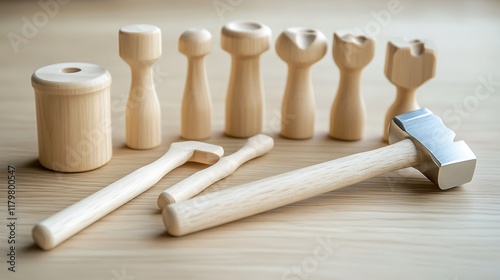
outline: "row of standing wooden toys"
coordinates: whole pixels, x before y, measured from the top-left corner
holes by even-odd
[[[64,172],[77,172],[90,170],[100,167],[110,160],[112,153],[111,137],[110,94],[111,75],[103,68],[94,64],[69,62],[51,65],[39,69],[32,75],[32,82],[35,92],[40,163],[46,168]],[[231,22],[222,27],[221,46],[233,57],[226,101],[226,134],[233,137],[249,137],[261,132],[263,121],[263,90],[260,73],[259,56],[270,47],[271,30],[264,25],[252,22]],[[119,54],[130,66],[132,73],[131,87],[126,110],[126,144],[135,149],[147,149],[157,147],[161,142],[161,113],[157,95],[155,91],[152,66],[161,55],[161,32],[158,27],[150,25],[130,25],[119,29]],[[306,139],[313,136],[315,106],[310,71],[311,66],[325,55],[327,47],[325,36],[319,30],[300,28],[288,28],[277,38],[276,52],[288,65],[288,75],[282,107],[282,136],[294,139]],[[365,119],[365,111],[360,92],[360,77],[362,69],[371,61],[374,53],[374,40],[365,36],[337,31],[334,36],[333,57],[340,70],[340,80],[337,95],[332,106],[330,124],[330,137],[343,140],[359,140],[363,134]],[[211,136],[211,102],[203,57],[210,52],[211,34],[203,29],[190,29],[182,34],[179,40],[179,50],[188,57],[189,65],[182,105],[182,122],[181,137],[188,139],[205,139]],[[415,98],[415,89],[435,74],[435,50],[430,42],[393,40],[388,43],[385,68],[386,77],[397,87],[397,98],[387,113],[384,127],[386,139],[388,124],[392,117],[418,108]]]
[[[226,117],[225,134],[234,137],[249,137],[261,132],[263,119],[263,89],[260,72],[259,56],[270,48],[271,30],[265,25],[254,22],[230,22],[221,29],[221,47],[231,55],[232,63],[226,102]],[[120,56],[130,65],[132,73],[132,84],[126,112],[126,144],[133,149],[147,149],[157,147],[161,141],[160,108],[153,81],[152,65],[161,55],[161,32],[158,27],[150,25],[130,25],[120,29]],[[313,136],[315,105],[310,70],[312,65],[324,57],[327,49],[327,40],[319,30],[304,28],[289,28],[280,34],[276,42],[276,49],[278,56],[288,64],[288,75],[282,107],[282,136],[292,139],[306,139]],[[341,140],[360,140],[363,135],[365,120],[365,107],[360,91],[360,78],[362,70],[373,59],[376,41],[363,35],[346,32],[335,32],[333,47],[333,58],[340,70],[340,79],[337,93],[331,110],[329,135],[333,138]],[[203,57],[211,50],[211,33],[204,29],[189,29],[179,37],[179,51],[188,58],[188,69],[181,110],[181,136],[186,139],[205,139],[211,136],[211,116],[212,106]],[[397,99],[388,110],[384,125],[384,139],[387,139],[388,122],[396,115],[419,108],[416,102],[415,89],[435,75],[435,48],[430,42],[417,40],[409,41],[395,39],[388,43],[386,56],[385,75],[397,88]]]

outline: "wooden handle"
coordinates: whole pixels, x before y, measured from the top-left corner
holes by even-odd
[[[193,154],[193,150],[188,150],[170,149],[166,154],[154,162],[139,169],[120,179],[97,192],[78,202],[57,213],[36,225],[33,229],[32,233],[35,243],[45,250],[50,250],[77,233],[116,209],[145,191],[154,185],[164,176],[172,170],[189,160]]]
[[[247,161],[265,154],[273,148],[274,142],[272,138],[263,134],[259,134],[250,138],[240,150],[228,156],[222,158],[215,164],[194,174],[162,192],[159,196],[157,202],[159,209],[163,209],[169,204],[186,200],[193,197],[214,183],[230,175],[238,168]]]
[[[418,164],[420,156],[411,140],[405,139],[395,144],[372,151],[361,153],[300,169],[244,185],[205,195],[189,200],[169,205],[163,210],[163,219],[166,229],[171,235],[180,236],[216,226],[276,208],[350,185],[378,175]]]

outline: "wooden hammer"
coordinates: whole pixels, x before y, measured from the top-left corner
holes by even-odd
[[[52,249],[88,226],[92,224],[153,186],[170,171],[189,161],[207,164],[215,164],[222,156],[224,152],[222,147],[206,143],[194,141],[172,143],[168,151],[161,157],[155,161],[143,167],[142,167],[82,200],[66,208],[37,224],[32,231],[32,235],[35,243],[43,249],[48,250]]]
[[[444,125],[440,118],[427,109],[419,109],[394,118],[390,126],[389,146],[300,169],[258,181],[210,194],[210,199],[202,196],[189,200],[169,205],[163,210],[163,219],[166,229],[171,235],[180,236],[213,227],[266,211],[360,182],[378,175],[408,167],[414,167],[420,171],[431,181],[443,190],[451,188],[471,181],[475,170],[476,157],[464,141],[454,142],[455,133]]]

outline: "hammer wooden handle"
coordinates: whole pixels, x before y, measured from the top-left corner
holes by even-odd
[[[272,138],[266,135],[260,134],[248,139],[244,146],[236,152],[228,156],[222,158],[215,164],[194,174],[162,192],[159,196],[157,202],[159,208],[163,209],[169,204],[186,200],[193,197],[214,183],[230,175],[238,168],[247,161],[265,154],[273,148],[274,142]]]
[[[169,205],[163,210],[163,220],[167,230],[171,235],[180,236],[199,231],[263,212],[353,184],[378,175],[418,164],[420,160],[419,153],[411,140],[406,139],[392,145],[371,151],[362,153],[300,169],[251,183],[209,194],[185,201]]]

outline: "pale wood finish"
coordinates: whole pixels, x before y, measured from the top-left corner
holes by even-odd
[[[228,156],[223,157],[215,164],[192,175],[162,192],[158,197],[157,202],[158,208],[162,210],[169,204],[187,200],[193,197],[201,192],[211,185],[231,174],[243,164],[250,160],[263,155],[270,151],[273,148],[274,144],[273,138],[263,134],[259,134],[248,139],[244,146],[234,153]]]
[[[372,151],[361,153],[296,170],[218,192],[197,197],[186,201],[168,205],[163,211],[163,222],[168,232],[175,236],[181,236],[220,225],[273,209],[360,182],[376,176],[418,164],[422,158],[411,140],[406,139],[392,145]]]
[[[231,70],[226,100],[225,133],[227,136],[242,138],[252,136],[262,132],[263,120],[264,92],[260,70],[260,55],[270,48],[271,30],[263,24],[255,22],[236,21],[224,25],[221,31],[221,47],[231,55]]]
[[[387,43],[386,58],[384,72],[388,80],[397,87],[396,98],[394,102],[389,108],[385,116],[384,129],[384,140],[388,141],[388,128],[393,117],[420,108],[416,99],[416,89],[428,80],[435,76],[436,62],[436,48],[433,42],[426,40],[406,40],[398,38],[399,39],[393,39]]]
[[[312,81],[311,80],[311,66],[323,58],[327,50],[327,42],[326,38],[322,32],[318,30],[310,28],[288,28],[281,33],[276,42],[276,51],[280,58],[288,64],[288,75],[282,105],[281,130],[281,135],[287,138],[294,139],[307,139],[313,137],[314,133],[315,113],[315,105]]]
[[[360,140],[363,136],[365,128],[366,111],[364,102],[360,88],[360,79],[363,68],[370,63],[373,58],[375,51],[375,40],[364,35],[350,31],[339,31],[334,33],[332,54],[335,62],[339,68],[340,74],[338,89],[331,109],[330,118],[330,125],[329,136],[335,139],[352,141],[355,140]]]
[[[137,196],[153,186],[162,178],[172,170],[189,161],[197,162],[205,164],[212,164],[218,161],[224,152],[222,147],[193,141],[173,143],[168,151],[161,157],[155,161],[145,166],[140,168],[93,194],[62,210],[39,223],[34,227],[32,232],[33,238],[37,245],[46,250],[52,249],[72,236],[108,214]]]
[[[499,123],[500,88],[487,80],[500,81],[500,36],[500,3],[496,1],[394,1],[382,0],[348,1],[224,1],[122,1],[67,1],[43,28],[15,53],[7,37],[10,31],[22,35],[23,17],[31,21],[33,14],[42,10],[36,1],[0,1],[0,183],[0,279],[14,280],[37,279],[57,280],[226,279],[251,280],[295,279],[324,280],[371,279],[446,280],[497,279],[500,272],[497,261],[500,257],[500,174]],[[363,71],[360,84],[367,111],[364,138],[356,142],[336,141],[328,137],[330,110],[339,81],[339,70],[328,54],[311,69],[316,105],[315,134],[310,140],[296,141],[279,137],[281,109],[287,66],[271,49],[261,56],[261,72],[266,93],[263,131],[274,138],[275,146],[271,152],[248,162],[229,176],[206,189],[201,195],[230,188],[314,164],[382,147],[384,117],[395,96],[395,88],[384,75],[385,46],[389,39],[398,36],[430,38],[435,41],[440,53],[436,77],[419,87],[419,104],[435,113],[467,143],[478,157],[476,172],[472,183],[442,192],[413,168],[397,171],[235,222],[179,238],[170,236],[165,230],[155,201],[162,191],[205,167],[199,164],[188,163],[172,171],[151,188],[51,251],[42,251],[32,240],[31,229],[37,223],[160,157],[172,142],[179,142],[181,105],[187,70],[186,57],[177,51],[179,35],[191,26],[207,28],[213,35],[212,50],[205,58],[213,103],[212,136],[207,142],[223,146],[227,156],[237,151],[246,140],[224,137],[224,111],[231,57],[219,47],[220,29],[224,23],[239,19],[260,21],[274,30],[273,43],[281,31],[290,26],[309,26],[324,32],[331,48],[333,32],[355,27],[373,33],[377,41],[374,59]],[[112,73],[111,108],[113,140],[113,157],[105,166],[85,173],[60,173],[48,171],[38,164],[35,100],[29,77],[40,67],[63,61],[83,61],[100,65]],[[162,112],[162,144],[155,150],[135,150],[125,147],[125,109],[130,86],[130,70],[119,56],[117,31],[121,26],[138,22],[155,24],[162,29],[163,55],[155,64],[156,88]],[[7,163],[16,166],[17,194],[16,229],[17,273],[7,272],[7,252],[6,201]],[[381,25],[374,14],[380,15],[395,2],[403,9]],[[462,103],[475,98],[476,87],[483,97],[476,106]],[[219,13],[212,3],[236,4]],[[464,111],[457,114],[455,104]]]
[[[119,52],[122,59],[130,66],[132,79],[130,89],[125,115],[126,115],[126,143],[128,147],[135,149],[150,149],[159,146],[161,142],[161,112],[159,103],[155,88],[153,68],[152,67],[156,60],[162,55],[161,30],[156,26],[144,24],[135,24],[122,27],[119,31]]]
[[[196,140],[206,139],[211,136],[211,127],[212,105],[205,68],[204,57],[210,52],[211,46],[211,34],[208,30],[199,28],[194,28],[183,32],[179,39],[179,51],[188,57],[188,69],[181,108],[181,138]]]
[[[110,102],[110,92],[111,76],[107,70],[94,64],[72,62],[55,64],[43,67],[34,72],[31,79],[35,93],[38,139],[39,162],[45,167],[54,171],[69,172],[79,172],[92,170],[105,164],[111,159],[112,151]]]

